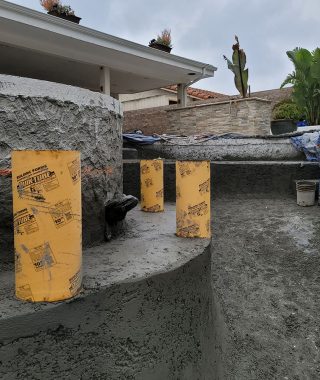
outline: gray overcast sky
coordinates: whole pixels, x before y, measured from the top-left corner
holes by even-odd
[[[211,64],[219,68],[214,78],[198,82],[195,86],[215,91],[230,94],[236,93],[233,82],[233,75],[227,68],[222,56],[224,53],[229,59],[232,54],[231,46],[234,42],[234,34],[239,36],[241,47],[246,51],[249,70],[249,80],[251,91],[278,88],[287,74],[293,70],[285,52],[297,46],[305,47],[311,50],[320,45],[320,0],[157,0],[66,0],[65,3],[71,5],[77,15],[83,19],[80,24],[145,45],[164,28],[171,28],[174,47],[172,53]],[[38,0],[11,0],[11,2],[38,10],[42,10]]]

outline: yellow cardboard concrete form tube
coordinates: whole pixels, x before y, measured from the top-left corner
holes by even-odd
[[[33,302],[52,302],[70,298],[76,294],[81,287],[82,277],[81,207],[81,176],[80,153],[73,151],[13,151],[12,156],[12,174],[13,196],[14,230],[16,294],[17,298]]]
[[[141,196],[141,210],[148,212],[160,212],[164,210],[164,197],[163,174],[163,160],[159,159],[153,160],[141,160],[140,165]]]
[[[210,238],[211,234],[210,221],[210,161],[176,161],[176,235],[182,237],[191,237]]]

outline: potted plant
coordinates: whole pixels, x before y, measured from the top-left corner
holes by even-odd
[[[40,0],[40,3],[45,10],[47,10],[48,14],[79,24],[81,18],[76,16],[70,6],[66,6],[61,4],[60,0]]]
[[[170,53],[172,49],[171,34],[171,30],[167,29],[164,29],[161,33],[161,34],[157,36],[157,39],[152,39],[149,43],[149,47],[151,47],[160,50]]]
[[[289,133],[293,132],[297,130],[297,122],[303,118],[303,112],[295,102],[290,99],[287,99],[275,105],[272,112],[271,131],[273,135],[276,135],[285,133]]]

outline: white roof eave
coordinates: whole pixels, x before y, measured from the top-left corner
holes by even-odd
[[[123,53],[140,57],[149,61],[154,61],[178,67],[182,69],[201,74],[205,77],[212,77],[217,67],[200,62],[167,53],[130,41],[94,30],[74,23],[68,22],[62,19],[2,0],[0,0],[0,18],[8,19],[16,22],[28,25],[37,29],[44,29],[47,31],[77,40],[95,45],[107,49],[116,50]]]

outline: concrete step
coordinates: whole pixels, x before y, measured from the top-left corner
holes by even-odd
[[[249,194],[255,197],[286,197],[295,195],[295,185],[294,181],[304,179],[320,179],[320,168],[318,163],[299,161],[247,161],[238,162],[224,161],[218,162],[211,162],[211,189],[213,198],[222,197],[245,196]],[[123,168],[124,172],[123,177],[124,193],[140,197],[140,173],[139,160],[125,160]],[[168,201],[175,201],[175,161],[169,160],[165,160],[164,169],[164,179],[165,199]]]

